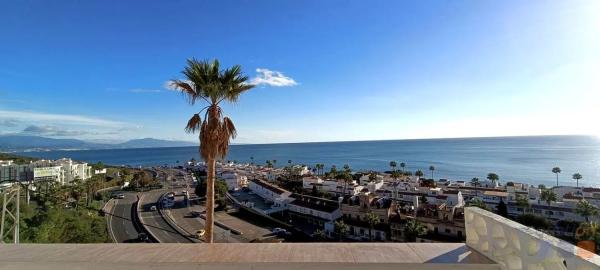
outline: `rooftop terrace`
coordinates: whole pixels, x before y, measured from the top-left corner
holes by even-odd
[[[61,269],[197,269],[226,270],[243,269],[321,269],[325,270],[348,269],[367,269],[371,270],[388,269],[409,269],[413,270],[426,269],[449,270],[459,269],[530,270],[600,270],[600,256],[591,253],[560,240],[478,208],[468,207],[465,212],[466,243],[288,243],[266,244],[65,244],[40,244],[0,245],[0,269],[42,269],[46,270]]]
[[[469,248],[465,244],[387,243],[279,243],[275,244],[98,244],[68,244],[50,245],[42,244],[4,245],[0,246],[0,269],[43,269],[47,270],[84,268],[89,269],[197,269],[201,265],[215,269],[297,269],[309,267],[313,269],[354,269],[358,267],[364,269],[500,269],[497,264]]]

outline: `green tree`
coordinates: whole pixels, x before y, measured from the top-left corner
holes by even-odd
[[[343,220],[339,220],[334,223],[334,230],[338,236],[340,242],[342,241],[345,236],[346,236],[350,229],[348,225],[344,223],[344,221]]]
[[[506,205],[502,199],[501,199],[497,207],[497,214],[503,217],[508,217],[508,210]]]
[[[406,224],[403,231],[405,240],[407,242],[416,242],[416,238],[424,235],[427,233],[427,229],[425,226],[415,219],[410,219]]]
[[[415,176],[419,177],[419,178],[423,176],[424,175],[422,171],[421,170],[417,170],[415,173]]]
[[[525,197],[522,197],[520,196],[516,198],[516,205],[522,208],[523,210],[523,214],[524,216],[526,211],[530,206],[529,200]]]
[[[587,200],[583,199],[578,202],[576,207],[575,212],[585,218],[586,222],[589,222],[589,217],[592,216],[596,216],[600,213],[597,207],[591,204],[587,201]]]
[[[205,240],[208,244],[213,242],[214,217],[214,208],[215,198],[214,193],[216,160],[223,160],[228,151],[230,139],[235,138],[236,134],[236,129],[231,118],[223,116],[223,111],[221,107],[221,102],[226,101],[233,103],[237,101],[242,93],[255,86],[248,83],[248,77],[243,74],[239,64],[221,71],[218,60],[212,62],[189,59],[186,66],[182,72],[187,80],[171,80],[171,86],[184,94],[191,105],[195,105],[198,102],[205,102],[206,106],[191,117],[186,126],[185,130],[190,133],[199,132],[200,150],[200,157],[207,162],[207,205],[205,232]],[[204,120],[200,117],[204,111]]]
[[[543,191],[542,189],[541,195],[540,197],[542,201],[545,201],[549,206],[551,203],[552,202],[556,202],[557,200],[557,195],[550,189],[544,189]]]
[[[572,175],[572,177],[575,181],[576,180],[577,185],[576,185],[578,188],[578,184],[579,180],[583,179],[583,177],[580,173],[576,173]]]
[[[406,163],[402,162],[401,161],[400,166],[402,169],[403,174],[404,172],[404,170],[406,166]]]
[[[552,174],[553,172],[556,176],[556,186],[559,186],[559,181],[558,183],[559,178],[559,174],[562,172],[560,168],[559,167],[556,167],[552,168]]]
[[[547,230],[551,228],[552,228],[552,224],[546,219],[543,217],[533,215],[529,214],[525,214],[520,216],[516,218],[517,222],[518,222],[529,227],[531,227],[540,230]]]
[[[323,230],[317,229],[312,235],[313,239],[314,239],[318,241],[323,241],[327,239],[327,235],[326,234]]]
[[[486,210],[490,210],[486,204],[479,198],[474,198],[469,202],[469,206],[473,207],[477,207]]]
[[[370,182],[377,180],[377,174],[375,172],[371,172],[368,177],[369,181],[372,181]]]
[[[373,241],[372,235],[372,231],[374,228],[374,226],[378,225],[380,222],[378,215],[372,212],[368,212],[365,217],[367,222],[369,225],[369,240],[372,241]]]

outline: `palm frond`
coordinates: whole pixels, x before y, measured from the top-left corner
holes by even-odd
[[[198,114],[194,114],[189,120],[185,128],[185,131],[188,133],[195,133],[195,132],[200,130],[200,126],[202,122],[201,119],[200,115],[197,113]]]

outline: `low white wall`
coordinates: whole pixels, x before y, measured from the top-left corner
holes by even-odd
[[[465,210],[465,221],[467,241],[467,245],[500,264],[503,269],[518,270],[557,270],[561,269],[576,270],[600,270],[600,256],[596,255],[564,241],[482,209],[468,206]]]

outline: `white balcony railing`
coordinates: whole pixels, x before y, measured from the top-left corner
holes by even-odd
[[[467,240],[467,245],[471,248],[478,251],[499,264],[503,269],[514,270],[557,270],[561,269],[576,270],[600,270],[600,257],[592,253],[551,236],[479,208],[469,207],[465,209],[465,221]]]

